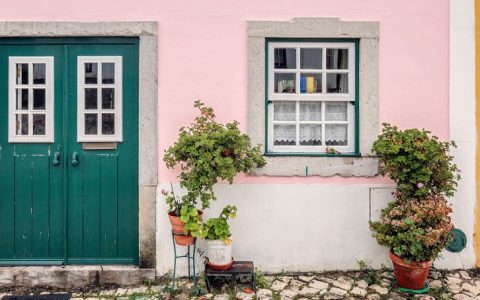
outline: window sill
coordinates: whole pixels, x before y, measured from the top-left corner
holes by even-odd
[[[278,153],[272,154],[270,153],[264,156],[267,163],[264,167],[255,170],[251,175],[264,176],[312,176],[329,177],[333,176],[352,177],[373,177],[378,175],[378,158],[373,156],[361,156],[358,154],[318,154],[312,157],[312,154],[300,153],[302,155],[294,155],[293,153],[283,154]]]
[[[283,152],[285,153],[277,152],[268,152],[263,154],[264,156],[269,157],[275,157],[279,156],[284,157],[362,157],[360,153],[337,153],[333,154],[325,153],[306,153],[302,152],[298,153],[292,152]]]

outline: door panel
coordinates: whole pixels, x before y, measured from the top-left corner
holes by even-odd
[[[46,39],[0,39],[0,265],[78,263],[84,264],[109,263],[138,264],[138,40],[117,38],[107,39],[90,38],[80,39]],[[123,116],[121,120],[123,127],[123,137],[113,150],[84,150],[84,144],[77,141],[77,60],[78,56],[117,56],[122,58],[122,72]],[[21,142],[9,142],[8,121],[12,114],[8,112],[9,96],[9,59],[13,57],[53,57],[54,64],[54,142],[25,142],[22,136]],[[94,143],[87,146],[94,149],[99,145]],[[75,164],[73,157],[74,152],[78,154]]]

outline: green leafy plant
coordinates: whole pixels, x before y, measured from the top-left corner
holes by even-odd
[[[379,170],[382,175],[387,175],[397,183],[398,190],[394,194],[395,200],[382,210],[380,221],[376,222],[370,222],[370,227],[375,231],[374,236],[381,245],[389,246],[391,252],[407,261],[427,261],[435,259],[446,246],[452,237],[451,231],[453,227],[450,216],[452,210],[446,198],[453,196],[460,178],[458,169],[453,162],[453,157],[449,153],[451,147],[455,147],[455,142],[443,142],[426,130],[411,129],[401,130],[385,122],[382,133],[374,143],[372,150],[379,156],[380,165]]]
[[[235,121],[226,124],[216,123],[214,110],[200,101],[195,101],[194,106],[200,113],[189,126],[180,128],[178,138],[174,144],[166,150],[163,159],[168,168],[180,167],[179,183],[182,188],[186,189],[186,194],[177,198],[173,192],[164,192],[165,199],[169,207],[170,212],[181,217],[186,224],[185,229],[194,232],[199,230],[201,226],[201,217],[197,208],[206,209],[210,207],[210,202],[216,200],[213,188],[218,181],[225,181],[232,184],[235,176],[239,173],[249,173],[256,168],[264,166],[265,162],[261,152],[260,145],[253,146],[248,135],[242,133],[238,127],[239,123]]]
[[[446,246],[452,237],[451,232],[453,226],[451,222],[450,214],[452,210],[446,199],[441,195],[430,195],[424,199],[411,199],[407,201],[403,199],[398,199],[390,203],[387,208],[383,209],[381,215],[381,220],[377,222],[371,222],[370,225],[375,232],[374,236],[381,245],[388,246],[394,254],[402,258],[407,261],[426,261],[435,259]]]
[[[227,221],[236,217],[237,208],[234,206],[228,205],[221,211],[219,218],[210,218],[203,224],[199,234],[200,237],[210,240],[222,240],[228,242],[231,236],[230,227]]]
[[[380,165],[379,170],[381,175],[387,175],[396,182],[402,198],[424,198],[432,194],[443,195],[450,198],[454,193],[457,186],[457,182],[460,178],[459,171],[453,161],[453,156],[449,155],[450,147],[456,147],[455,142],[442,142],[436,136],[432,136],[430,131],[413,129],[400,130],[396,127],[384,122],[382,133],[374,143],[372,151],[379,157]]]

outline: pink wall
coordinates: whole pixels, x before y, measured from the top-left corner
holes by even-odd
[[[200,99],[215,107],[220,121],[238,120],[246,130],[247,110],[247,47],[246,20],[289,20],[294,17],[338,17],[344,20],[380,21],[380,121],[393,123],[403,127],[422,127],[430,129],[442,138],[448,138],[449,34],[449,12],[447,0],[288,0],[245,0],[239,1],[217,0],[178,0],[174,1],[156,0],[84,0],[80,1],[48,0],[37,1],[25,0],[3,1],[0,13],[0,21],[122,21],[153,20],[159,22],[159,154],[175,140],[178,128],[190,122],[194,115],[192,104],[195,99]],[[350,178],[293,178],[241,177],[235,182],[322,183],[373,183],[388,182],[384,179]],[[170,181],[175,179],[177,172],[166,170],[161,159],[159,165],[159,181]]]

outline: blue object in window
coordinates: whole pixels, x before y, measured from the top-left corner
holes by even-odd
[[[306,93],[306,77],[302,76],[300,78],[300,92],[302,93]]]

